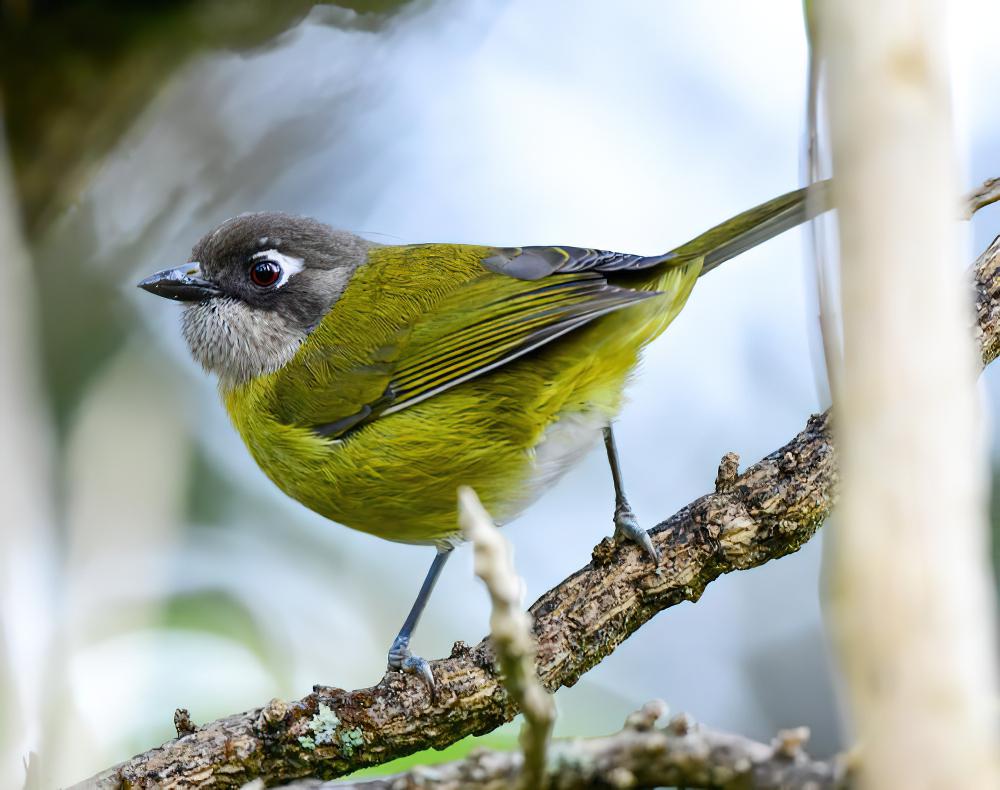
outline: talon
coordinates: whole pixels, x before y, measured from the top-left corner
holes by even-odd
[[[432,699],[435,699],[435,683],[432,671],[428,662],[420,656],[409,656],[404,660],[401,668],[403,672],[416,675],[419,677],[427,688]]]
[[[628,540],[638,544],[653,561],[655,565],[659,565],[660,557],[659,552],[653,543],[649,534],[639,524],[632,509],[627,502],[620,502],[617,506],[614,514],[615,540]]]
[[[409,648],[409,638],[400,636],[393,643],[388,654],[388,665],[390,669],[418,676],[427,688],[433,700],[435,696],[435,682],[429,663],[421,657],[413,655]]]

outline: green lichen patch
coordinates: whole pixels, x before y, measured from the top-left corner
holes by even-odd
[[[309,736],[300,736],[298,739],[299,744],[304,748],[310,750],[315,750],[316,746],[315,742],[313,738]]]
[[[351,729],[345,730],[339,733],[339,741],[341,746],[341,750],[345,757],[350,757],[354,754],[355,750],[361,747],[364,742],[363,734],[360,728],[355,727]]]
[[[298,741],[304,749],[313,750],[322,745],[338,745],[343,756],[350,758],[364,743],[363,731],[357,727],[342,730],[338,729],[342,723],[334,711],[328,706],[321,703],[316,714],[312,716],[307,725],[312,735],[299,736]]]

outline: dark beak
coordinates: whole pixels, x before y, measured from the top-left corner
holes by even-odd
[[[215,285],[207,280],[201,278],[200,264],[196,262],[189,262],[182,266],[157,272],[138,283],[138,287],[156,295],[173,300],[190,302],[201,301],[221,294],[221,290]]]

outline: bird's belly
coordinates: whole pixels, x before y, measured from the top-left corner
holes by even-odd
[[[249,435],[241,430],[258,464],[284,492],[316,512],[350,528],[402,543],[452,544],[460,537],[456,510],[458,486],[471,485],[498,523],[507,523],[521,514],[591,449],[612,415],[601,407],[576,407],[562,410],[539,426],[530,442],[513,442],[496,428],[496,420],[456,423],[443,419],[430,423],[437,427],[417,429],[407,424],[420,414],[402,412],[340,444],[301,434],[293,445],[288,433]]]
[[[517,517],[586,454],[621,407],[624,386],[637,361],[640,344],[635,337],[605,325],[583,330],[569,342],[510,364],[496,374],[480,377],[367,425],[344,440],[331,442],[306,429],[279,425],[237,391],[226,398],[230,414],[259,465],[283,491],[311,509],[342,525],[397,542],[433,544],[452,543],[458,535],[457,487],[471,486],[497,522],[506,523]]]
[[[607,414],[596,411],[583,411],[570,411],[560,414],[557,419],[546,428],[538,443],[529,453],[530,460],[524,486],[520,493],[508,502],[501,505],[495,515],[501,524],[514,519],[553,486],[564,474],[581,461],[592,448],[608,422]]]
[[[353,481],[340,495],[312,500],[301,492],[295,496],[313,509],[346,526],[390,540],[411,543],[453,544],[461,539],[456,512],[458,486],[472,486],[498,524],[505,524],[517,518],[587,454],[597,441],[610,416],[600,408],[561,412],[541,430],[534,445],[516,447],[496,440],[488,431],[470,433],[448,444],[434,442],[434,456],[424,454],[412,439],[399,443],[385,442],[378,465],[352,475]],[[345,480],[344,467],[335,475],[338,484]]]

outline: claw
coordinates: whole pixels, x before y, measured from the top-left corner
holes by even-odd
[[[436,688],[434,678],[429,664],[424,658],[410,655],[404,660],[401,668],[403,672],[416,675],[421,679],[433,699],[435,695]]]
[[[421,657],[413,655],[409,648],[409,637],[398,636],[394,641],[388,653],[388,665],[391,669],[415,675],[422,681],[433,699],[435,695],[435,682],[429,663]]]
[[[652,560],[655,565],[659,565],[660,555],[652,541],[649,533],[640,526],[634,513],[626,501],[620,501],[616,507],[614,516],[615,534],[616,540],[628,540],[638,544]]]

